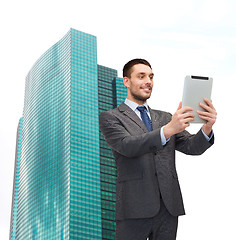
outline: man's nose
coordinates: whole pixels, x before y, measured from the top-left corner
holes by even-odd
[[[151,84],[152,81],[150,77],[148,75],[145,79],[145,83]]]

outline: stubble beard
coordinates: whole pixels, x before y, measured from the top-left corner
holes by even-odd
[[[146,102],[148,98],[149,99],[151,97],[151,93],[148,97],[144,97],[136,94],[132,92],[131,93],[132,97],[135,99],[139,101]]]

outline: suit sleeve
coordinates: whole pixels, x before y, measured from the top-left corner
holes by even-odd
[[[203,154],[206,150],[214,144],[214,134],[209,142],[207,140],[203,134],[201,128],[197,134],[191,134],[187,131],[185,130],[171,137],[172,138],[170,139],[175,141],[175,150],[176,150],[188,155],[199,155]],[[172,116],[169,112],[168,115],[168,122],[171,121]]]
[[[180,133],[175,135],[175,142],[176,150],[189,155],[200,155],[203,153],[210,147],[214,144],[214,137],[213,135],[210,141],[207,141],[201,130],[196,134],[193,134],[193,135],[186,131],[184,131]]]
[[[101,113],[99,117],[99,121],[100,129],[107,143],[112,149],[120,154],[130,158],[139,156],[147,153],[154,152],[164,149],[161,143],[160,130],[161,129],[157,129],[150,132],[135,136],[131,135],[122,124],[110,111]]]

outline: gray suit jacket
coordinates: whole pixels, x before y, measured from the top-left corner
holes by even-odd
[[[177,216],[185,214],[182,197],[175,165],[175,150],[191,155],[199,155],[206,151],[214,142],[214,136],[209,143],[203,135],[201,129],[197,134],[192,135],[186,131],[184,131],[171,137],[170,141],[163,147],[161,143],[160,129],[171,120],[171,114],[161,111],[149,109],[153,127],[153,131],[148,132],[143,122],[136,114],[133,110],[129,108],[126,104],[122,103],[118,108],[101,113],[99,117],[100,123],[100,129],[106,141],[111,148],[115,159],[118,173],[117,177],[116,194],[116,220],[135,218],[147,218],[155,216],[158,213],[160,205],[160,193],[168,210],[173,216]]]

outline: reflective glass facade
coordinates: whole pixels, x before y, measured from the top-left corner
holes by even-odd
[[[10,239],[26,240],[31,239],[55,240],[62,239],[76,239],[80,240],[87,239],[114,239],[115,225],[114,217],[115,207],[115,195],[116,169],[112,154],[99,131],[99,112],[114,108],[126,92],[117,94],[118,85],[117,71],[97,64],[97,48],[96,37],[76,30],[71,29],[64,37],[41,56],[31,69],[26,78],[25,99],[23,115],[19,125],[18,132],[16,166],[14,182],[12,215]]]
[[[116,102],[116,106],[118,106],[125,100],[127,95],[127,91],[125,85],[123,83],[123,78],[116,77],[113,81],[114,81],[114,83],[116,91],[115,90],[116,94],[116,99],[115,97]]]
[[[66,36],[42,55],[29,72],[26,78],[25,98],[23,116],[19,185],[19,190],[16,231],[16,239],[69,239],[70,203],[70,89],[71,53],[70,49],[71,41],[71,33],[69,32]]]
[[[71,129],[70,152],[71,156],[70,161],[70,239],[102,239],[101,220],[101,202],[100,179],[100,167],[99,136],[98,103],[97,55],[96,40],[94,36],[72,30],[71,35],[72,40],[71,43]]]
[[[15,240],[16,238],[16,231],[17,215],[18,197],[19,185],[19,181],[20,163],[21,150],[22,132],[22,126],[23,118],[21,118],[18,125],[17,134],[16,147],[15,162],[14,181],[13,187],[12,206],[11,224],[10,229],[11,229],[10,234],[10,239]]]
[[[102,210],[101,214],[102,220],[102,233],[103,239],[115,239],[115,215],[114,208],[115,210],[116,192],[116,176],[117,176],[114,158],[110,149],[106,143],[101,132],[99,137],[100,141],[100,151],[101,173],[101,196],[102,204],[101,206]],[[117,71],[103,66],[98,65],[98,81],[99,103],[99,113],[105,111],[112,109],[116,107],[116,90],[114,80],[117,75]]]

